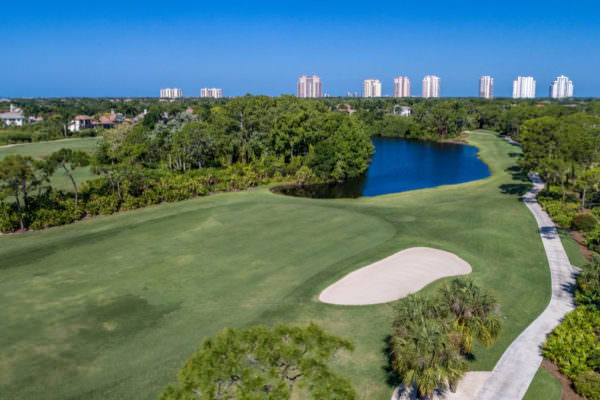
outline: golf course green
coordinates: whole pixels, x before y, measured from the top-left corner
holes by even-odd
[[[69,148],[75,151],[84,151],[89,152],[93,151],[103,138],[99,137],[93,137],[91,138],[78,138],[13,145],[0,146],[0,160],[9,155],[18,154],[25,156],[29,156],[35,159],[49,155],[63,148]],[[53,186],[58,189],[68,191],[73,191],[72,183],[62,168],[58,168],[50,179]],[[73,171],[73,176],[77,182],[82,182],[96,178],[91,172],[89,167],[83,168],[78,168]]]
[[[226,328],[278,323],[305,324],[313,320],[331,333],[353,340],[356,350],[335,360],[337,370],[351,379],[361,398],[388,400],[394,387],[386,372],[387,360],[383,350],[393,316],[393,305],[339,306],[318,303],[319,292],[349,272],[409,247],[426,246],[453,252],[471,264],[473,280],[497,294],[504,319],[504,332],[492,348],[476,347],[470,369],[490,371],[508,345],[546,306],[550,297],[550,274],[534,217],[519,199],[530,183],[517,174],[516,159],[521,149],[493,135],[472,135],[467,140],[480,149],[480,157],[490,166],[492,177],[463,184],[360,199],[318,200],[273,194],[266,188],[211,196],[90,219],[67,226],[38,232],[0,237],[0,290],[2,330],[0,341],[0,394],[9,399],[154,399],[206,337]],[[441,279],[422,290],[428,294],[445,281]],[[548,382],[548,375],[542,373],[533,385]],[[571,244],[569,252],[578,250]]]

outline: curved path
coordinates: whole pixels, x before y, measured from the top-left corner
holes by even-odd
[[[543,211],[536,199],[536,194],[544,189],[544,184],[537,174],[530,174],[530,178],[533,183],[533,188],[523,196],[523,200],[536,219],[549,264],[551,274],[552,294],[550,303],[541,315],[534,321],[511,343],[498,362],[476,397],[479,400],[496,400],[500,399],[515,400],[523,398],[542,361],[541,346],[552,329],[558,325],[566,313],[574,309],[572,286],[575,282],[576,269],[571,265],[558,234],[557,229],[547,213]]]

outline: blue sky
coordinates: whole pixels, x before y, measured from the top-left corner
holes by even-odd
[[[511,1],[494,2],[448,1],[379,2],[327,1],[213,1],[133,2],[108,0],[100,2],[73,1],[12,3],[0,7],[0,33],[3,55],[0,64],[0,97],[107,96],[157,96],[160,87],[182,87],[186,96],[198,96],[202,87],[222,87],[226,95],[295,93],[298,75],[315,73],[321,76],[324,91],[333,95],[345,95],[347,91],[361,91],[362,79],[374,77],[382,81],[384,94],[392,94],[392,79],[401,74],[410,76],[414,95],[420,94],[420,82],[425,74],[436,74],[442,78],[441,96],[476,96],[479,75],[489,74],[495,77],[495,96],[510,96],[513,79],[518,75],[532,75],[537,79],[537,96],[547,96],[549,83],[558,75],[565,74],[574,81],[576,97],[600,96],[600,4],[592,1]]]

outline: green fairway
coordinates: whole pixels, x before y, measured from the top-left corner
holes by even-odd
[[[560,400],[562,393],[562,387],[560,382],[549,372],[543,368],[540,367],[534,378],[534,379],[523,399],[524,400]]]
[[[63,148],[70,148],[74,150],[78,150],[90,152],[94,150],[98,144],[103,139],[100,137],[92,138],[79,138],[58,140],[54,141],[20,144],[0,147],[0,160],[9,155],[18,154],[37,158],[48,155]],[[59,168],[51,179],[51,184],[56,188],[62,190],[73,190],[72,183],[63,170]],[[74,177],[78,184],[94,178],[89,168],[77,168],[73,172]]]
[[[0,357],[0,392],[12,399],[153,399],[165,384],[174,380],[184,361],[197,349],[202,339],[225,328],[260,324],[317,322],[330,332],[353,340],[357,350],[337,361],[337,367],[352,381],[362,398],[389,399],[393,386],[386,382],[384,343],[393,315],[390,305],[353,307],[320,304],[316,299],[321,290],[347,273],[408,247],[429,246],[453,252],[472,264],[474,280],[497,294],[505,320],[503,335],[491,349],[476,348],[472,370],[490,370],[512,340],[546,307],[550,296],[550,279],[546,258],[534,218],[518,197],[530,184],[515,174],[515,161],[520,149],[492,135],[470,135],[469,142],[479,147],[493,174],[487,179],[463,184],[369,198],[337,200],[316,200],[275,195],[264,188],[151,207],[30,234],[0,237],[0,317],[3,322]],[[437,281],[423,290],[428,293],[441,284]]]

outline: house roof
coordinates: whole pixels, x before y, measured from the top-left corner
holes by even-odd
[[[5,113],[0,113],[0,119],[24,119],[24,117],[21,113],[7,112]]]
[[[91,120],[92,118],[91,116],[83,115],[79,115],[75,117],[74,120]]]

